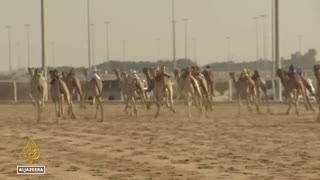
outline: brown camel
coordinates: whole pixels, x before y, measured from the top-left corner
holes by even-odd
[[[211,111],[213,110],[212,105],[212,103],[210,99],[210,95],[208,87],[207,81],[202,73],[201,73],[199,68],[197,67],[192,67],[193,71],[192,72],[192,76],[198,81],[201,91],[203,99],[203,103],[205,104],[206,110],[210,110]]]
[[[47,84],[46,80],[42,76],[35,73],[35,69],[33,68],[28,68],[28,71],[31,76],[30,85],[31,92],[30,96],[34,104],[36,104],[37,108],[37,121],[40,121],[40,116],[43,111],[44,102],[44,98],[45,98],[48,92],[47,89]],[[35,98],[35,103],[34,101]]]
[[[102,96],[102,92],[103,86],[102,82],[99,78],[95,77],[93,77],[90,81],[86,80],[85,91],[85,100],[87,100],[87,98],[89,95],[93,95],[93,96],[96,100],[96,112],[95,117],[97,120],[98,116],[98,112],[100,108],[101,116],[101,121],[103,121],[103,113]],[[87,68],[83,68],[83,71],[86,78],[88,77],[89,73],[89,69]]]
[[[315,78],[316,76],[317,82],[317,89],[315,94],[316,100],[317,98],[318,108],[318,116],[317,121],[320,122],[320,65],[314,65],[313,67]]]
[[[291,78],[289,78],[288,73],[288,72],[282,69],[277,69],[276,73],[279,78],[280,78],[281,82],[284,87],[284,93],[289,99],[289,106],[287,111],[286,114],[289,114],[290,112],[292,101],[291,92],[294,96],[295,104],[296,114],[299,115],[298,107],[298,97],[299,93],[301,93],[305,101],[310,109],[313,110],[313,108],[311,105],[309,100],[306,95],[306,88],[303,81],[302,77],[297,73],[293,73]]]
[[[174,112],[176,111],[175,110],[173,106],[173,84],[171,80],[168,76],[161,72],[157,71],[153,68],[144,68],[143,71],[147,78],[148,83],[148,87],[147,92],[153,91],[155,104],[157,105],[157,110],[155,116],[156,117],[158,117],[160,112],[160,108],[163,103],[164,98],[166,101],[167,107],[168,107]],[[147,108],[150,108],[151,102],[147,102]]]
[[[262,97],[261,93],[262,91],[265,97],[265,101],[267,106],[267,111],[271,112],[270,111],[268,100],[269,99],[267,93],[266,83],[264,79],[260,76],[260,74],[258,70],[255,70],[253,76],[252,74],[251,78],[254,82],[256,87],[258,102],[259,103],[263,102],[262,101]]]
[[[235,77],[235,72],[230,72],[229,75],[232,80],[236,90],[236,94],[238,99],[238,108],[240,114],[241,110],[241,96],[244,95],[246,96],[247,102],[247,106],[248,110],[251,110],[250,105],[250,97],[252,97],[256,107],[256,111],[259,112],[259,106],[257,102],[257,98],[256,87],[254,81],[248,76],[240,76],[238,80],[238,82]]]
[[[125,87],[125,83],[122,75],[119,69],[114,69],[114,71],[118,84],[118,85],[120,89],[124,100],[126,99],[125,90],[126,92]]]
[[[82,89],[80,80],[79,79],[76,75],[73,68],[72,68],[68,74],[64,73],[62,73],[62,78],[66,84],[70,93],[71,97],[71,102],[73,98],[74,97],[80,97],[80,108],[84,108],[84,102]]]
[[[179,97],[181,95],[184,97],[185,103],[188,107],[188,114],[190,118],[191,116],[191,112],[190,110],[192,102],[192,98],[196,103],[199,112],[202,112],[202,96],[200,88],[198,82],[191,74],[190,70],[188,69],[183,69],[182,73],[180,75],[180,71],[177,69],[174,70],[175,77],[177,81],[177,88],[179,93]]]
[[[213,100],[214,94],[214,89],[215,85],[214,87],[215,83],[214,76],[212,71],[206,71],[206,70],[202,72],[206,80],[208,87],[209,94],[210,100],[211,101]]]
[[[65,82],[60,78],[57,70],[51,70],[49,73],[51,77],[51,83],[50,81],[51,87],[51,97],[54,104],[57,117],[57,123],[60,117],[62,117],[62,119],[65,119],[64,112],[64,101],[65,99],[68,105],[68,114],[71,115],[71,118],[74,119],[76,118],[74,113],[73,110],[73,106],[68,88]]]

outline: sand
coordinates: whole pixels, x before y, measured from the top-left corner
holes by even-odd
[[[200,116],[195,110],[191,119],[187,118],[184,106],[179,105],[175,114],[164,108],[158,120],[153,118],[155,108],[150,111],[140,109],[140,118],[131,118],[123,113],[124,104],[104,104],[105,121],[101,123],[96,121],[93,117],[95,110],[94,106],[88,106],[88,110],[80,110],[78,105],[75,106],[76,120],[67,119],[61,120],[59,124],[55,124],[54,106],[46,104],[42,121],[38,124],[35,120],[35,108],[31,105],[0,105],[0,180],[18,179],[85,180],[109,180],[175,179],[179,180],[248,179],[256,180],[263,179],[320,179],[320,124],[315,121],[317,113],[304,110],[300,105],[301,117],[296,117],[293,110],[290,116],[279,115],[285,111],[285,105],[272,105],[273,115],[265,113],[259,115],[248,111],[244,107],[241,116],[234,112],[238,107],[234,104],[216,104],[214,112]],[[27,165],[22,155],[22,150],[28,142],[28,138],[32,138],[39,145],[41,156],[34,164],[46,166],[46,175],[16,175],[16,165]]]

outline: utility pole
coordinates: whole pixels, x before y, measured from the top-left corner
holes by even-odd
[[[91,69],[91,40],[90,35],[91,37],[90,26],[90,4],[89,0],[87,0],[87,29],[88,33],[87,31],[88,35],[87,33],[88,45],[87,43],[88,49],[88,68]]]
[[[92,28],[92,65],[95,66],[96,65],[95,62],[95,25],[94,24],[90,24],[90,25]]]
[[[11,45],[11,26],[7,25],[9,26],[6,26],[6,27],[8,31],[8,51],[9,65],[9,71],[11,75],[12,71],[12,60]]]
[[[274,8],[275,12],[275,30],[274,28],[275,34],[275,56],[276,68],[278,69],[282,67],[281,64],[279,49],[280,48],[279,43],[279,1],[277,0],[275,0]],[[280,102],[282,99],[282,86],[280,81],[278,79],[278,85],[277,94],[279,98]]]
[[[176,67],[176,49],[175,45],[176,47],[175,42],[175,17],[174,4],[174,0],[172,0],[172,34],[173,32],[172,36],[173,44],[172,43],[173,47],[173,69],[177,68]]]
[[[45,32],[44,23],[45,25],[44,18],[44,0],[41,0],[41,34],[42,50],[42,68],[44,72],[45,79],[47,79],[47,69],[46,65],[45,52]]]

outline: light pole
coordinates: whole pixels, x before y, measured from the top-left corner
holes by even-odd
[[[88,68],[91,69],[91,40],[90,35],[91,37],[90,26],[90,4],[89,0],[87,0],[87,34],[88,32],[87,37],[88,35],[87,39],[88,43],[87,41],[88,55]]]
[[[90,24],[90,25],[92,28],[92,65],[95,66],[95,25],[94,24]]]
[[[275,55],[276,69],[281,68],[281,64],[279,50],[279,17],[279,2],[280,1],[276,0],[274,2],[274,27],[275,37],[274,35],[275,41],[274,40],[275,46]],[[276,94],[278,95],[280,102],[282,99],[282,88],[281,83],[278,79],[277,93]]]
[[[55,43],[53,42],[51,42],[51,48],[52,62],[52,66],[55,67]]]
[[[256,60],[259,60],[259,47],[258,32],[258,23],[259,17],[254,17],[253,19],[255,20],[256,32]]]
[[[183,20],[185,24],[184,23],[185,27],[185,60],[187,60],[188,56],[186,55],[188,55],[187,51],[188,53],[188,39],[187,32],[188,20],[190,19],[185,18],[181,19]]]
[[[30,31],[29,33],[30,28],[30,24],[25,24],[26,29],[27,43],[27,55],[28,69],[30,66]]]
[[[8,51],[9,65],[9,72],[12,73],[12,61],[11,46],[11,26],[7,25],[9,26],[6,26],[6,27],[8,31]]]
[[[109,58],[110,55],[109,54],[109,26],[110,22],[106,21],[107,22],[104,22],[106,26],[106,61],[107,61],[111,60]]]
[[[267,60],[267,51],[266,47],[267,49],[266,42],[266,32],[265,25],[265,21],[267,17],[267,15],[261,15],[260,18],[262,19],[263,25],[263,56],[264,60]]]
[[[174,4],[174,0],[172,0],[172,37],[173,45],[172,43],[173,47],[173,69],[177,68],[176,67],[176,49],[175,45],[176,47],[175,42],[175,17]]]
[[[44,17],[44,0],[41,0],[41,41],[42,45],[41,43],[42,49],[41,47],[42,57],[42,70],[43,68],[45,78],[47,79],[47,70],[46,66],[45,51],[45,31],[44,24],[45,26]]]

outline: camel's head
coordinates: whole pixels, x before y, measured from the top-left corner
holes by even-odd
[[[71,68],[68,74],[69,75],[75,75],[75,69],[73,68]]]
[[[50,70],[49,72],[51,79],[58,79],[59,77],[59,73],[55,68],[54,70]]]
[[[281,69],[277,69],[276,71],[276,75],[281,78],[282,77],[286,76],[285,75],[284,73],[286,73]]]
[[[84,68],[82,69],[84,74],[87,75],[89,74],[89,69],[88,68]]]
[[[231,78],[235,78],[235,72],[230,72],[229,75]]]
[[[123,79],[127,79],[128,78],[128,74],[124,72],[121,72],[121,76]]]
[[[180,70],[178,69],[174,69],[174,74],[176,78],[180,76]]]
[[[313,68],[315,77],[318,79],[320,79],[320,65],[314,65]]]
[[[142,71],[148,78],[149,74],[149,69],[145,67],[142,69]]]
[[[32,76],[36,75],[35,74],[35,68],[32,68],[28,67],[28,73]]]
[[[149,71],[152,77],[156,77],[157,73],[157,70],[154,68],[149,68]]]

